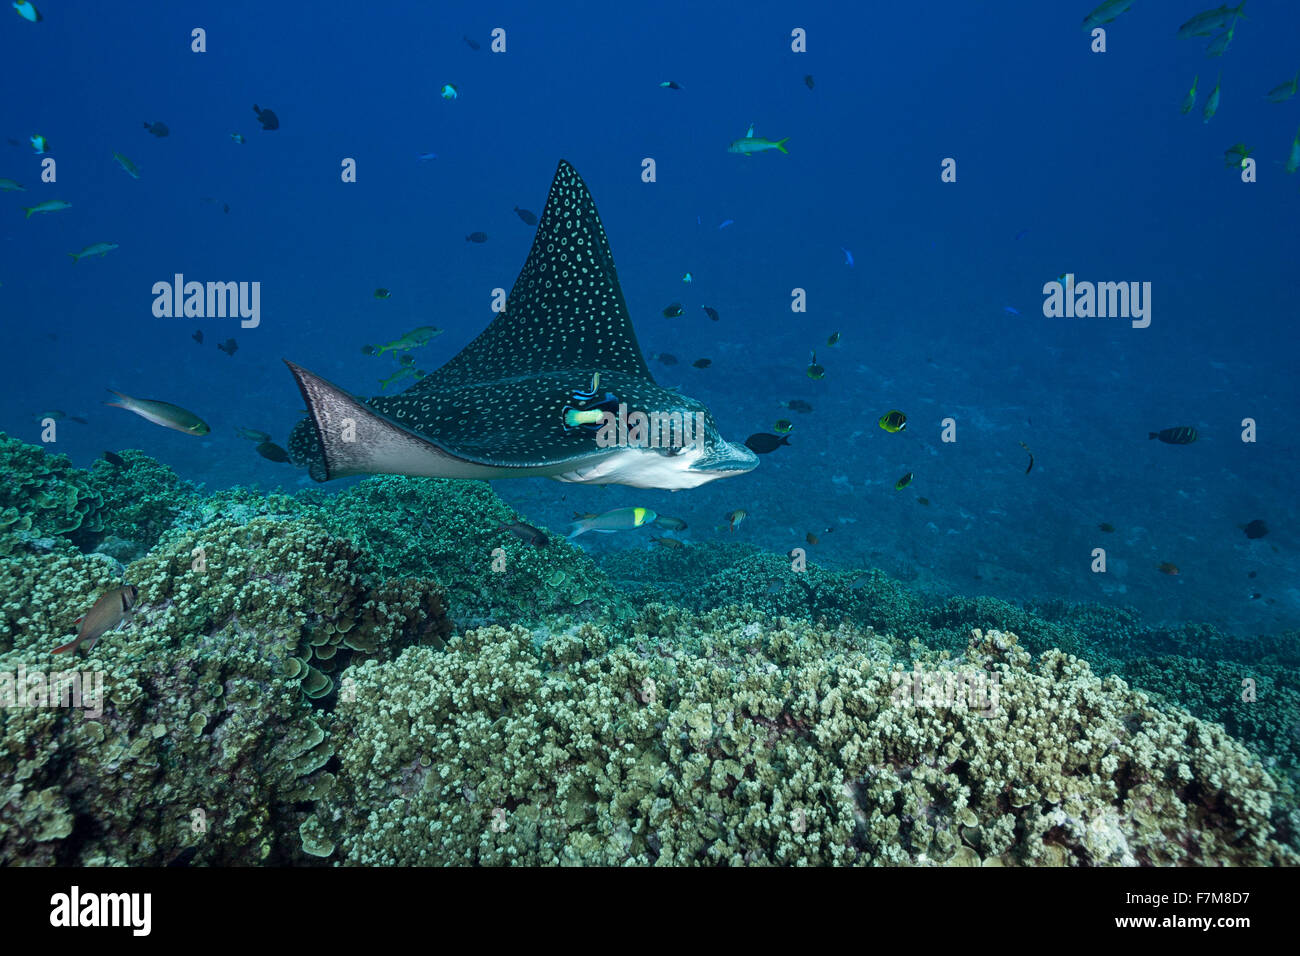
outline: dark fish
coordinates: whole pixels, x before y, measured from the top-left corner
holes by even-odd
[[[1176,565],[1170,562],[1163,562],[1157,566],[1157,570],[1166,575],[1180,575],[1180,570]]]
[[[153,135],[160,138],[168,136],[170,131],[166,124],[162,122],[149,123],[144,121],[143,126]]]
[[[1034,457],[1025,442],[1021,441],[1019,443],[1024,450],[1029,454],[1029,462],[1024,474],[1028,474],[1032,470],[1034,463]]]
[[[89,424],[88,420],[83,417],[77,416],[69,416],[69,420],[77,423],[85,425]]]
[[[814,89],[814,78],[810,75],[805,75],[804,82],[807,88],[811,90]]]
[[[465,237],[466,241],[476,243],[483,243],[487,241],[488,237],[485,232],[477,231],[470,234]]]
[[[782,445],[789,446],[789,435],[781,436],[765,433],[756,433],[748,437],[744,443],[749,449],[757,454],[767,454],[772,452]]]
[[[415,357],[408,352],[403,354],[399,359],[399,362],[401,366],[414,365],[416,361]]]
[[[692,364],[692,366],[699,369],[704,369],[710,367],[712,363],[711,359],[705,358],[696,359]]]
[[[223,203],[223,213],[228,214],[230,210],[230,206],[227,204]]]
[[[374,298],[379,299],[386,299],[391,298],[392,293],[389,289],[380,287],[382,288],[376,288],[373,294]]]
[[[1098,529],[1105,533],[1112,533],[1116,530],[1114,525],[1108,522],[1103,522],[1098,525]]]
[[[238,348],[236,341],[233,337],[228,339],[223,343],[219,343],[216,347],[230,356],[233,357]]]
[[[103,455],[104,460],[119,468],[125,468],[127,464],[125,460],[115,453],[106,450]]]
[[[1149,439],[1158,439],[1163,443],[1183,445],[1195,442],[1199,436],[1194,427],[1182,426],[1162,430],[1158,432],[1149,432]]]
[[[811,413],[814,409],[808,402],[796,399],[781,403],[782,406],[792,411],[800,413]]]
[[[132,585],[125,585],[108,591],[97,600],[87,614],[77,620],[79,630],[74,640],[53,649],[53,653],[75,652],[85,642],[87,651],[92,650],[100,637],[106,632],[116,629],[123,623],[138,597],[138,589]]]
[[[684,312],[682,305],[678,302],[674,302],[662,310],[662,314],[667,318],[674,318],[682,316]]]
[[[715,321],[719,321],[720,317],[716,309],[708,306],[701,306],[711,320]]]
[[[896,482],[894,486],[896,490],[901,490],[910,485],[914,477],[914,473],[910,472],[903,476]]]
[[[833,333],[828,337],[827,344],[829,347],[833,347],[840,341],[841,333],[837,331]]]
[[[522,522],[513,522],[496,527],[495,531],[509,530],[527,544],[539,548],[546,547],[549,543],[549,538],[544,532],[532,526]]]
[[[274,462],[290,462],[289,454],[281,447],[274,443],[269,441],[264,441],[256,446],[256,452],[263,457]]]
[[[476,41],[467,35],[463,35],[463,40],[472,50],[476,51],[480,50],[480,44]]]
[[[674,90],[681,90],[682,88],[677,82],[670,80],[668,81],[663,81],[658,85],[662,88],[666,88]]]
[[[1265,536],[1268,532],[1267,526],[1263,520],[1256,519],[1243,526],[1244,534],[1250,539],[1257,539]]]
[[[253,108],[258,120],[264,131],[269,131],[278,129],[280,124],[277,116],[271,109],[261,109],[256,103]]]
[[[651,536],[651,541],[656,544],[669,549],[676,549],[684,547],[684,543],[680,540],[664,537],[659,537]]]
[[[669,353],[656,353],[651,356],[667,366],[672,366],[678,364],[679,360],[673,355]]]
[[[917,500],[918,503],[924,506],[929,506],[930,502],[928,498],[924,497],[918,497]]]
[[[192,337],[198,344],[203,345],[204,338],[202,330],[197,330],[192,334]]]
[[[819,544],[819,539],[813,532],[808,532],[805,537],[807,544],[815,546]]]
[[[815,351],[812,354],[810,363],[806,371],[807,376],[814,380],[820,380],[824,378],[826,371],[823,366],[817,363]]]
[[[532,211],[515,206],[514,211],[523,222],[530,226],[535,226],[539,222],[536,216]]]
[[[662,515],[657,515],[654,521],[655,525],[668,530],[680,531],[687,529],[687,523],[682,519],[670,516]]]

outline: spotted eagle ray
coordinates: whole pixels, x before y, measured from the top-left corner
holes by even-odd
[[[310,415],[296,425],[289,439],[289,454],[319,482],[362,473],[491,480],[509,477],[550,477],[562,481],[676,490],[751,471],[758,459],[748,448],[725,441],[705,405],[654,383],[636,338],[605,233],[588,188],[568,161],[560,161],[529,254],[500,315],[458,355],[402,393],[363,400],[289,361]],[[612,427],[615,419],[634,426],[636,412],[672,431],[671,423],[684,423],[688,440],[644,441],[644,430]]]

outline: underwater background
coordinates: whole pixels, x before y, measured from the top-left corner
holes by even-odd
[[[21,86],[0,111],[0,176],[26,188],[0,190],[0,521],[0,670],[57,666],[47,653],[122,575],[141,589],[136,617],[90,652],[121,684],[103,723],[52,710],[0,708],[0,859],[38,863],[459,862],[1294,863],[1300,740],[1296,330],[1299,96],[1269,95],[1300,71],[1300,10],[1283,0],[1249,0],[1221,57],[1175,31],[1208,1],[1121,3],[1099,53],[1081,24],[1089,3],[784,4],[137,4],[49,3],[36,23],[5,4],[0,55]],[[442,331],[409,354],[428,372],[452,358],[493,320],[493,290],[510,289],[535,236],[515,207],[541,215],[557,161],[574,164],[598,206],[638,339],[655,380],[703,402],[731,442],[790,423],[789,439],[748,473],[677,492],[527,479],[476,484],[381,476],[316,484],[298,464],[268,459],[238,429],[259,430],[283,447],[304,409],[286,358],[361,396],[400,393],[398,353],[362,353],[424,326]],[[880,723],[893,669],[919,666],[999,671],[1010,723],[909,710],[910,731]],[[1150,322],[1044,316],[1044,285],[1068,273],[1081,281],[1150,283]],[[154,316],[154,283],[186,280],[261,282],[260,322]],[[637,506],[686,524],[561,540],[576,515]],[[106,405],[107,388],[188,408],[212,428],[191,436]],[[518,521],[549,531],[547,548],[528,548],[500,526]],[[727,149],[749,131],[785,147],[742,156]],[[45,183],[31,136],[45,137],[58,180]],[[517,562],[501,582],[484,555],[499,545]],[[1016,750],[1069,725],[1058,750]],[[1240,142],[1257,165],[1246,183],[1230,149]],[[1148,438],[1180,426],[1196,430],[1190,444]],[[187,578],[195,548],[220,571]],[[792,548],[804,548],[809,569],[791,579]],[[275,111],[279,128],[263,129],[252,105]],[[877,424],[892,409],[907,415],[900,432]],[[230,779],[238,808],[209,778]],[[50,199],[71,207],[23,215]]]

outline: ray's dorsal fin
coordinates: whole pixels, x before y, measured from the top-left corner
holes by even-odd
[[[588,188],[572,165],[561,159],[528,257],[509,295],[505,311],[453,359],[409,390],[417,392],[465,383],[507,379],[526,374],[571,369],[620,371],[651,379],[634,332],[606,235]]]

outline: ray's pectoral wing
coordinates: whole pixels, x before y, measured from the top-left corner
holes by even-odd
[[[360,474],[400,474],[434,477],[480,477],[481,465],[463,459],[441,443],[408,428],[375,409],[360,402],[342,389],[291,362],[286,362],[298,384],[309,413],[309,419],[299,423],[291,436],[290,449],[294,460],[309,464],[313,478],[320,481]]]

